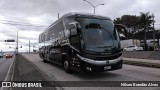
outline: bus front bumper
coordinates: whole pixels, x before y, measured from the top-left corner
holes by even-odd
[[[121,57],[117,58],[118,59],[108,60],[104,60],[102,61],[96,60],[85,58],[77,54],[77,58],[78,56],[81,61],[82,59],[83,67],[84,68],[89,71],[106,71],[120,69],[122,68],[122,62],[123,64],[122,60],[123,61]]]

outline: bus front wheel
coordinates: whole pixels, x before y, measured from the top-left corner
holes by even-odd
[[[72,71],[70,69],[70,64],[68,60],[66,60],[63,62],[63,66],[66,72],[68,73],[72,73]]]
[[[46,63],[47,63],[47,60],[43,59],[43,62]]]

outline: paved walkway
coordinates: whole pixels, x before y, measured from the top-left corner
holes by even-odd
[[[160,68],[160,60],[156,60],[146,59],[142,59],[128,58],[123,58],[124,64],[126,64],[138,66],[150,67],[155,68]]]
[[[156,60],[160,60],[160,51],[137,51],[135,52],[123,52],[123,57],[130,58],[144,59],[149,59]]]
[[[159,63],[160,65],[160,60],[156,60],[146,59],[141,59],[129,58],[123,58],[123,60],[134,61],[144,62],[153,63]]]

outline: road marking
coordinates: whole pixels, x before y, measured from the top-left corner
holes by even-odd
[[[7,73],[6,77],[5,77],[4,81],[6,81],[8,77],[11,70],[11,68],[13,64],[14,60],[15,62],[15,56],[13,61],[12,61]],[[5,89],[3,88],[2,86],[1,90]]]
[[[53,77],[44,69],[43,69],[39,66],[33,63],[37,70],[41,72],[41,74],[45,75],[44,74],[49,75],[47,76],[51,78],[49,79],[52,79],[54,81],[59,81],[57,79]],[[58,87],[54,87],[58,90],[64,90],[64,88],[60,86]],[[42,72],[43,72],[43,73],[42,74]]]
[[[45,76],[46,74],[48,76],[47,79],[49,78],[50,79],[53,81],[59,81],[57,79],[53,77],[44,69],[42,69],[38,63],[36,64],[30,61],[29,58],[28,58],[23,55],[24,58],[26,58],[26,60],[30,62],[41,74]],[[56,89],[57,90],[64,90],[64,88],[60,86],[59,87],[55,87]]]

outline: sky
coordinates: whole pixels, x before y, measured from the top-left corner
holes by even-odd
[[[16,46],[16,42],[4,42],[4,40],[9,39],[16,39],[17,35],[17,30],[18,32],[19,42],[19,46],[22,46],[22,48],[18,48],[20,52],[26,51],[24,52],[28,51],[29,40],[30,40],[31,46],[31,51],[33,50],[33,46],[35,46],[34,50],[35,49],[38,49],[38,40],[39,34],[45,30],[48,26],[58,19],[58,12],[60,16],[60,17],[67,13],[72,12],[78,12],[93,13],[94,10],[92,6],[86,2],[82,0],[0,0],[0,50],[7,51],[14,51]],[[90,2],[94,5],[103,4],[105,5],[101,5],[97,7],[96,8],[96,14],[97,14],[109,17],[113,20],[116,18],[120,17],[123,15],[140,15],[140,12],[150,12],[150,14],[154,13],[155,17],[155,26],[156,28],[160,28],[160,8],[159,10],[160,1],[158,0],[87,0]]]

